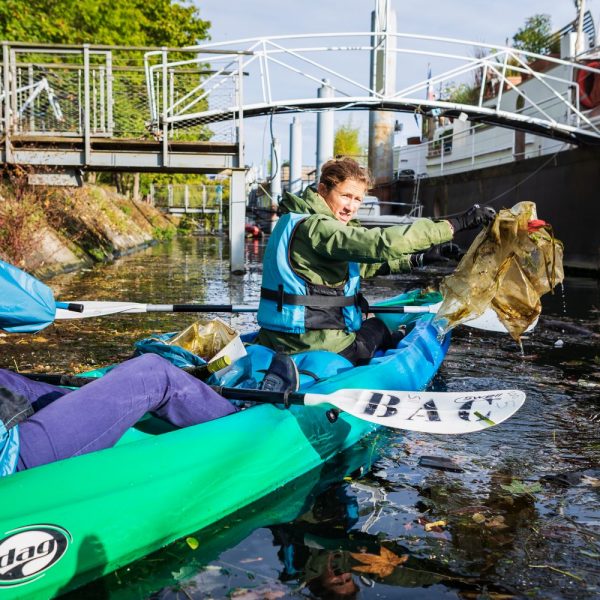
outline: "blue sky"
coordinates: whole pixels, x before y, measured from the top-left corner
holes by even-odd
[[[212,22],[210,32],[213,42],[228,41],[251,37],[305,33],[316,33],[352,31],[368,31],[370,27],[370,16],[376,0],[305,0],[301,2],[288,0],[194,0],[200,11],[200,16]],[[527,18],[535,14],[543,13],[551,15],[553,30],[558,29],[576,17],[573,0],[508,0],[497,1],[479,0],[430,0],[420,3],[392,0],[392,6],[396,13],[398,32],[450,37],[491,44],[504,45],[524,23]],[[247,163],[255,165],[268,159],[268,138],[265,134],[265,119],[252,119],[247,122]],[[292,115],[281,115],[274,120],[275,135],[281,139],[283,159],[288,159],[288,133]],[[314,128],[310,123],[303,130],[304,150],[303,163],[314,164]],[[586,0],[586,9],[591,11],[597,26],[600,19],[600,0]],[[424,10],[415,10],[414,6],[421,6]],[[402,119],[413,119],[410,114]]]

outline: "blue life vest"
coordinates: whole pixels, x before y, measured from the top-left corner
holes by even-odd
[[[19,440],[18,425],[14,426],[8,432],[0,419],[0,476],[5,476],[14,473],[16,470],[19,454]]]
[[[352,332],[359,330],[362,323],[362,316],[360,306],[360,268],[357,262],[348,262],[348,279],[342,287],[333,287],[311,283],[295,272],[290,261],[292,239],[296,228],[309,215],[297,213],[286,213],[279,220],[269,239],[264,257],[262,286],[257,320],[259,325],[267,329],[286,333],[303,334],[308,330],[323,329],[340,329]]]

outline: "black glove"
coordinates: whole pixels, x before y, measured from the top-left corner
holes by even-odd
[[[450,218],[448,220],[453,228],[454,233],[465,230],[475,229],[488,224],[495,218],[496,212],[492,207],[480,207],[477,203],[475,205],[459,216]]]
[[[460,247],[456,244],[451,242],[433,246],[423,253],[412,254],[410,258],[410,264],[411,268],[420,268],[427,265],[443,265],[452,260],[458,260],[464,254]]]

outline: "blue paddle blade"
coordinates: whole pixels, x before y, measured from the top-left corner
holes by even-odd
[[[49,287],[25,272],[5,262],[0,261],[0,329],[12,333],[26,333],[37,332],[54,322],[56,311],[56,305],[52,291]]]

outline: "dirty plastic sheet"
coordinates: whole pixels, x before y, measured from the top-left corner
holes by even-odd
[[[528,224],[538,219],[534,202],[520,202],[511,209],[500,210],[491,226],[479,234],[459,264],[454,273],[445,278],[440,287],[444,298],[435,320],[445,330],[479,316],[489,307],[493,309],[512,337],[518,342],[522,334],[541,314],[541,296],[563,281],[563,244],[554,238],[551,227],[545,224],[531,231]]]

